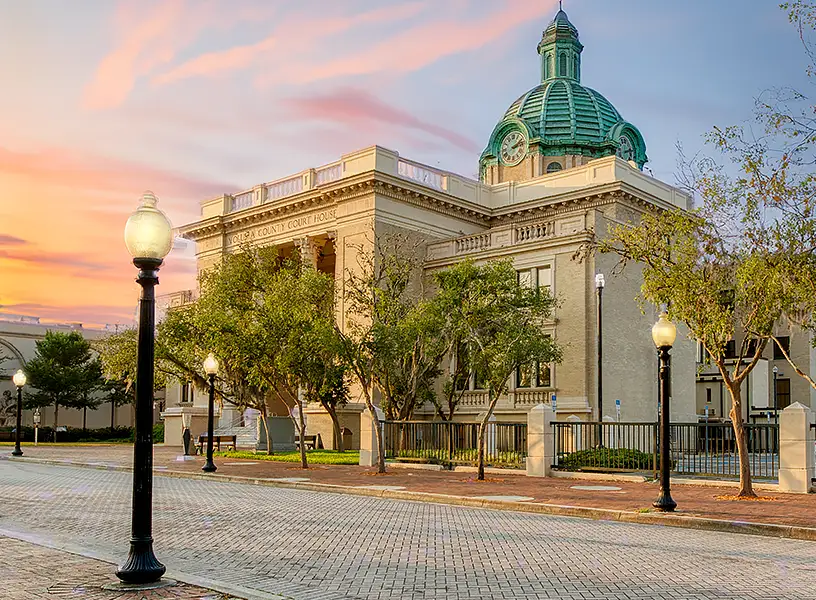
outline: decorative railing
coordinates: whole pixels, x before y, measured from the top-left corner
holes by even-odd
[[[233,196],[231,206],[230,212],[238,211],[253,206],[254,191],[250,190]]]
[[[452,466],[457,464],[474,465],[478,462],[478,446],[480,423],[400,421],[384,421],[383,426],[385,453],[386,459],[395,460],[427,462]],[[484,437],[485,465],[520,468],[524,465],[527,454],[527,423],[505,423],[489,422],[486,427]]]
[[[657,423],[636,423],[567,421],[553,423],[555,468],[569,470],[622,471],[657,471],[659,467],[660,432]],[[735,434],[731,422],[701,422],[697,423],[672,423],[670,430],[671,472],[686,475],[699,475],[738,478],[740,470]],[[778,476],[779,460],[779,429],[776,423],[745,423],[744,427],[748,461],[752,477],[759,479],[774,479]]]
[[[473,253],[488,249],[491,247],[491,237],[489,233],[478,234],[463,238],[455,239],[455,251],[457,255]]]
[[[422,165],[401,159],[398,161],[398,173],[401,177],[415,181],[432,188],[442,191],[446,191],[446,175],[443,173]]]
[[[488,391],[468,391],[463,394],[459,403],[462,406],[486,406],[488,399]]]
[[[535,224],[516,226],[515,229],[515,241],[519,243],[537,240],[543,238],[555,236],[555,226],[554,222],[541,222]]]
[[[303,178],[299,173],[299,175],[267,185],[267,201],[269,202],[292,195],[299,193],[303,191]]]
[[[319,169],[315,173],[315,185],[321,185],[341,179],[343,176],[343,167],[342,162],[338,162]]]
[[[550,399],[551,392],[544,390],[523,390],[517,389],[513,392],[514,406],[532,406],[540,404],[550,404],[551,398]]]

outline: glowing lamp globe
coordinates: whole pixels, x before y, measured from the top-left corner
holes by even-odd
[[[18,370],[13,376],[13,382],[16,387],[21,388],[26,385],[27,378],[22,370]]]
[[[660,314],[658,322],[652,327],[652,338],[657,348],[670,348],[673,344],[676,338],[677,333],[676,326],[668,319],[668,315],[665,311]]]
[[[124,237],[127,248],[134,259],[148,259],[160,261],[164,259],[171,250],[173,242],[172,226],[166,215],[157,208],[158,199],[152,192],[148,191],[143,194],[140,205],[136,211],[129,217],[125,227]]]
[[[217,374],[218,370],[219,364],[213,353],[210,353],[204,362],[204,366],[205,370],[208,375],[213,375]]]

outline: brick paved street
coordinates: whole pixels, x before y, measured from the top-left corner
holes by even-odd
[[[3,600],[46,600],[51,599],[80,600],[240,600],[225,595],[182,583],[169,587],[149,591],[129,592],[103,590],[102,585],[118,582],[111,564],[9,538],[0,537],[0,577]]]
[[[599,483],[553,478],[540,479],[512,473],[490,474],[486,482],[476,482],[474,473],[390,468],[387,475],[371,477],[372,470],[356,466],[314,465],[305,473],[294,464],[216,457],[219,475],[260,478],[307,478],[314,483],[357,487],[375,485],[402,487],[409,491],[445,494],[467,497],[500,496],[517,496],[531,498],[532,502],[628,511],[632,512],[650,508],[658,492],[656,483],[615,482],[612,486],[621,489],[605,492],[581,490],[573,487]],[[675,478],[671,492],[679,507],[678,514],[731,521],[744,521],[816,528],[816,494],[784,494],[773,491],[758,491],[761,495],[775,497],[774,502],[737,502],[717,499],[735,493],[735,488],[676,484]],[[26,446],[25,457],[103,465],[130,466],[134,449],[130,445],[91,446]],[[157,446],[154,450],[156,468],[200,474],[204,459],[200,456],[189,462],[176,462],[180,449]],[[11,451],[9,446],[0,449],[0,456]]]
[[[253,591],[258,598],[274,594],[299,600],[462,598],[466,599],[511,598],[618,599],[801,598],[816,599],[816,546],[811,542],[505,512],[158,476],[155,480],[155,530],[157,554],[175,576],[189,575],[198,584],[228,591],[239,588]],[[112,561],[120,561],[127,551],[131,475],[127,473],[2,461],[0,465],[0,533],[81,550]]]

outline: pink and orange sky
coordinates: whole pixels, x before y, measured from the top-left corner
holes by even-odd
[[[85,0],[0,0],[0,312],[95,324],[132,322],[138,290],[122,239],[123,224],[145,188],[155,192],[175,226],[196,220],[199,201],[335,160],[342,154],[376,143],[428,164],[474,177],[479,155],[495,123],[514,99],[539,82],[536,44],[557,8],[557,0]],[[654,175],[672,184],[678,139],[692,149],[700,148],[700,136],[711,127],[749,119],[754,97],[771,86],[804,86],[805,57],[784,14],[769,0],[688,0],[684,2],[570,0],[564,6],[585,43],[583,83],[603,93],[645,136]],[[195,286],[194,248],[180,240],[161,272],[160,294]]]

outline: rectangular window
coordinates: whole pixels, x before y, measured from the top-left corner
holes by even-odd
[[[181,403],[188,403],[193,401],[191,388],[190,384],[186,383],[182,385],[181,394]]]
[[[789,354],[790,350],[790,336],[781,336],[777,337],[778,343],[776,341],[774,344],[774,352],[773,356],[774,360],[785,360],[785,357],[782,351],[783,350]]]
[[[537,269],[537,288],[546,288],[551,290],[553,282],[552,279],[552,269],[551,265],[546,265]]]
[[[525,365],[517,368],[516,375],[516,388],[529,388],[532,386],[535,369],[535,365]]]
[[[777,379],[776,386],[776,391],[777,409],[782,410],[791,405],[791,398],[790,379]]]
[[[518,282],[521,287],[529,288],[533,287],[532,280],[533,282],[532,275],[532,271],[528,270],[523,271],[518,271]]]
[[[479,390],[483,390],[487,389],[487,383],[482,373],[476,370],[474,376],[475,386],[474,384],[474,389]]]
[[[731,340],[727,342],[725,350],[725,359],[732,359],[737,357],[736,352],[736,345],[735,340]]]
[[[748,341],[745,357],[750,359],[754,356],[757,350],[758,340],[752,339]]]
[[[552,386],[551,367],[547,364],[538,364],[537,383],[537,387],[547,388]]]
[[[706,388],[706,403],[710,403],[709,404],[712,402],[712,389],[710,388]]]

